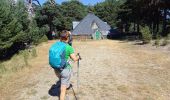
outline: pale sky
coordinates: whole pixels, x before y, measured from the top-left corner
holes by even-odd
[[[93,5],[99,2],[103,2],[105,0],[80,0],[80,2],[81,2],[85,5],[89,5],[87,4]],[[57,3],[60,4],[64,1],[69,1],[67,0],[56,0]],[[41,4],[45,2],[46,1],[48,0],[39,0],[39,1]]]

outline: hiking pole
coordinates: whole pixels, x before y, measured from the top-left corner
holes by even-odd
[[[72,86],[72,90],[74,94],[75,98],[75,100],[79,100],[78,99],[74,90]]]
[[[79,67],[80,63],[79,65],[81,58],[81,57],[79,53],[77,54],[79,57],[77,64],[77,94],[79,94],[79,68],[80,66]],[[77,96],[79,99],[79,95]]]

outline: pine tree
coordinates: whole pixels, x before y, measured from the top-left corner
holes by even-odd
[[[40,33],[39,29],[36,24],[34,19],[32,23],[28,18],[28,14],[26,10],[26,8],[24,4],[24,1],[19,1],[14,5],[10,2],[7,1],[9,0],[0,0],[0,53],[0,59],[3,59],[9,56],[11,56],[19,50],[24,48],[26,46],[23,44],[28,43],[37,42],[43,35]]]
[[[18,21],[13,14],[10,6],[7,1],[0,1],[0,47],[2,51],[2,49],[6,49],[8,48],[12,45],[13,45],[14,42],[16,42],[20,35],[23,33],[22,30],[23,27],[22,26]]]

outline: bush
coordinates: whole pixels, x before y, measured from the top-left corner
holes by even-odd
[[[7,69],[6,68],[0,61],[0,74],[1,74],[5,73]]]
[[[19,1],[15,4],[17,5],[11,5],[9,1],[10,0],[0,0],[0,53],[0,59],[5,59],[5,60],[10,58],[16,53],[20,50],[22,50],[26,47],[24,45],[25,43],[32,44],[37,44],[39,40],[45,33],[48,29],[48,27],[44,26],[44,28],[42,30],[44,32],[41,32],[41,30],[37,25],[36,20],[32,19],[31,22],[28,18],[28,14],[26,10],[27,9],[25,6],[24,0],[17,0]]]
[[[169,41],[170,37],[170,32],[167,37]]]
[[[161,46],[166,46],[168,43],[168,37],[167,37],[163,39]]]
[[[141,31],[142,35],[142,39],[144,44],[149,43],[152,38],[152,36],[148,26],[146,26],[142,28]]]
[[[47,36],[45,35],[43,35],[43,37],[39,39],[38,43],[47,42],[48,40]]]
[[[23,56],[25,65],[28,66],[29,65],[28,61],[29,57],[29,51],[27,50],[23,50],[25,51],[20,51],[20,54]]]
[[[160,41],[161,37],[162,36],[158,35],[157,34],[156,39],[154,43],[154,46],[160,46]]]
[[[154,43],[154,46],[159,46],[160,44],[160,40],[158,39],[156,39]]]
[[[33,57],[37,57],[37,53],[36,48],[33,48],[32,51],[32,55]]]

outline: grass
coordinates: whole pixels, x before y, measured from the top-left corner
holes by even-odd
[[[156,39],[153,46],[154,46],[158,47],[160,44],[160,39]]]
[[[39,99],[43,100],[46,100],[50,97],[46,96],[44,96]]]
[[[35,48],[33,48],[32,51],[32,57],[37,57],[37,52]]]
[[[23,50],[25,51],[20,51],[19,56],[21,54],[22,57],[23,55],[23,59],[26,66],[27,66],[29,65],[28,61],[29,55],[30,57],[29,50]]]
[[[168,37],[167,37],[163,39],[161,46],[165,46],[168,45]]]
[[[26,93],[29,95],[34,95],[35,96],[38,92],[34,89],[32,89]]]
[[[165,46],[169,44],[169,41],[167,37],[166,38],[158,39],[155,40],[153,44],[153,46],[159,47],[160,46]]]
[[[127,93],[128,91],[128,87],[124,85],[121,85],[117,87],[118,90],[124,93]]]
[[[1,62],[0,65],[0,74],[1,74],[5,73],[7,69],[6,68]]]
[[[7,79],[15,73],[21,71],[23,70],[21,69],[28,67],[29,65],[29,59],[33,59],[31,58],[36,57],[37,53],[36,55],[36,50],[34,47],[34,50],[28,51],[30,50],[25,50],[21,51],[17,54],[14,55],[10,60],[6,61],[0,62],[0,82],[1,80],[0,85],[0,87],[7,82]]]

